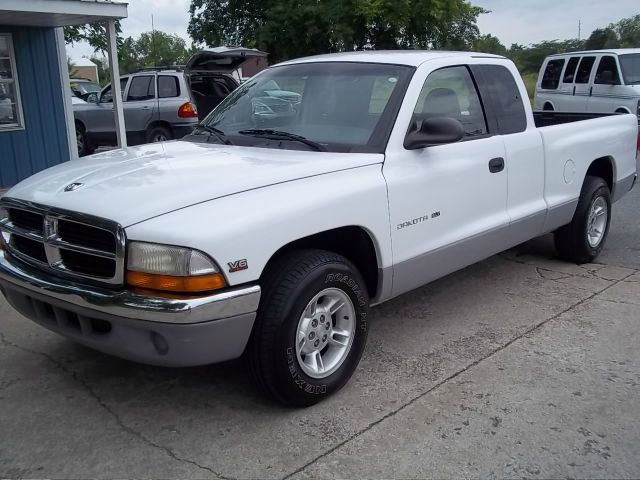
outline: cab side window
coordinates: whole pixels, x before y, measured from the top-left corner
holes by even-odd
[[[414,111],[412,123],[417,124],[423,120],[436,117],[449,117],[460,121],[464,127],[465,137],[471,137],[488,134],[486,122],[481,103],[469,70],[464,66],[455,66],[440,69],[433,72],[428,76],[424,84]]]
[[[562,81],[564,83],[573,83],[575,78],[576,69],[579,63],[580,57],[571,57],[567,65]]]
[[[547,64],[541,82],[541,89],[553,90],[557,89],[559,85],[561,76],[565,61],[564,59],[558,59],[554,60],[550,60]]]
[[[588,83],[595,60],[596,57],[590,56],[592,57],[583,57],[579,65],[576,76],[575,83],[584,84]]]
[[[600,60],[596,74],[594,83],[598,84],[613,85],[618,85],[621,83],[617,65],[615,58],[612,56],[603,56]]]

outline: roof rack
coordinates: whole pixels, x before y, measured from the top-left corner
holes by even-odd
[[[159,71],[174,70],[179,72],[184,70],[185,66],[186,65],[166,65],[166,66],[144,67],[137,70],[131,73],[134,73],[145,72],[150,71]]]

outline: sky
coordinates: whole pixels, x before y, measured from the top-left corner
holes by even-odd
[[[582,25],[582,38],[586,37],[596,28],[603,27],[622,18],[640,14],[640,0],[471,0],[472,4],[484,7],[492,13],[480,15],[478,25],[482,34],[489,33],[497,37],[507,46],[516,43],[525,45],[545,40],[574,38],[578,36],[578,20]],[[156,29],[180,35],[190,44],[190,39],[187,33],[190,0],[129,0],[129,17],[121,22],[123,36],[137,36],[143,32],[151,30],[151,14]],[[92,49],[85,43],[67,47],[68,54],[74,59],[92,55]]]

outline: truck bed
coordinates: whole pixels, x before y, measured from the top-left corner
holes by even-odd
[[[545,127],[555,125],[570,123],[615,115],[622,115],[615,113],[593,113],[571,112],[541,111],[534,111],[533,114],[536,127]]]

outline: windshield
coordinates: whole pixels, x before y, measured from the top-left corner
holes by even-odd
[[[341,152],[383,152],[410,76],[414,69],[407,66],[359,63],[324,62],[288,65],[271,68],[242,85],[222,101],[203,121],[202,135],[209,135],[212,128],[235,145]]]
[[[70,85],[72,92],[78,96],[81,96],[86,94],[100,91],[100,87],[97,83],[91,82],[77,82],[71,81]]]
[[[625,84],[630,85],[636,84],[640,84],[640,54],[625,54],[619,56],[619,60]]]

